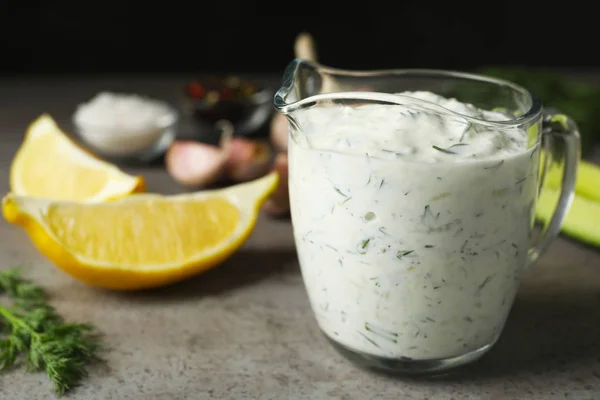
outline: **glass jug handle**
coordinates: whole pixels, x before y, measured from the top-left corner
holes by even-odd
[[[580,138],[577,126],[573,120],[562,114],[551,112],[546,112],[542,124],[542,150],[540,160],[541,165],[540,196],[543,192],[545,177],[551,168],[559,168],[562,172],[560,193],[551,217],[544,221],[540,238],[529,250],[529,265],[537,260],[547,249],[553,240],[560,232],[562,224],[568,212],[574,196],[578,165],[581,157],[580,152]],[[557,142],[563,145],[557,147]]]

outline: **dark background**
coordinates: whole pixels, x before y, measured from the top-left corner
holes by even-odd
[[[462,69],[471,69],[489,64],[546,67],[600,67],[596,15],[590,8],[568,3],[489,2],[468,4],[419,2],[377,2],[345,3],[278,2],[269,6],[248,1],[193,2],[173,1],[136,3],[124,1],[76,2],[0,0],[0,74],[110,74],[117,73],[280,72],[293,57],[294,37],[303,30],[311,32],[317,41],[320,61],[324,64],[341,68],[360,69],[416,67]]]

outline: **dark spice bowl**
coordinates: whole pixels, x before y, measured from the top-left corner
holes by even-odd
[[[272,104],[273,90],[237,76],[230,76],[191,81],[183,87],[182,115],[193,118],[194,122],[198,123],[202,131],[199,138],[210,142],[218,141],[219,130],[215,128],[216,121],[227,120],[234,126],[234,135],[252,137],[258,135],[267,124],[274,111]]]

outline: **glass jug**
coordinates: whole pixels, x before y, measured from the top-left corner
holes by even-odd
[[[289,185],[293,230],[303,279],[318,325],[336,349],[360,365],[407,373],[438,372],[474,361],[488,351],[498,339],[511,308],[523,270],[539,257],[558,233],[573,196],[580,151],[579,136],[575,124],[565,116],[545,112],[538,98],[525,88],[503,80],[473,74],[433,70],[394,70],[357,72],[333,69],[297,58],[286,69],[283,82],[273,101],[277,110],[287,117],[289,124]],[[551,220],[543,226],[540,237],[534,235],[535,209],[545,171],[552,166],[563,169],[561,193]]]

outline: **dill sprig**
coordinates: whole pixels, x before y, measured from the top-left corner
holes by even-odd
[[[22,278],[19,270],[15,269],[0,270],[0,294],[6,295],[12,302],[11,306],[0,305],[0,371],[23,364],[29,371],[45,371],[54,386],[55,392],[61,395],[79,384],[82,379],[87,376],[87,364],[98,359],[101,344],[100,337],[91,325],[65,322],[48,302],[43,289]]]
[[[456,152],[445,149],[435,145],[433,145],[432,148],[443,153],[450,154],[457,154]]]

